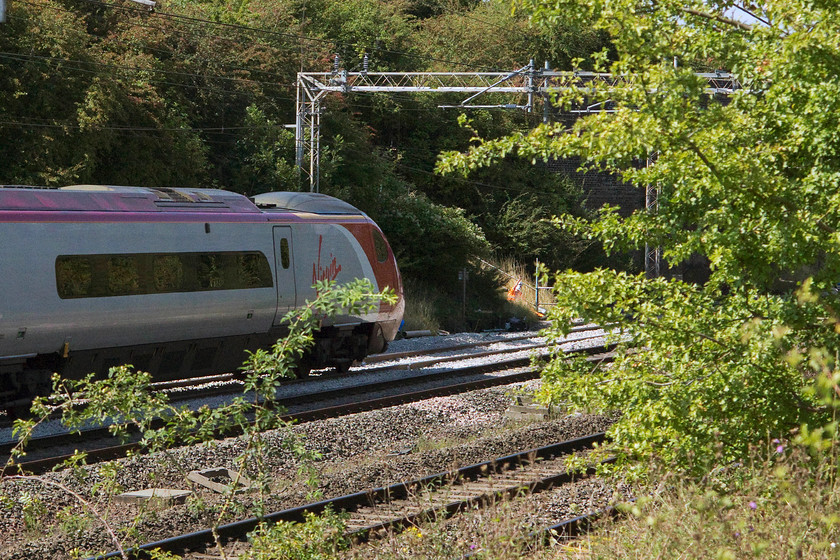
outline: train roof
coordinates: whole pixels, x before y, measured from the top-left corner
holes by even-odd
[[[362,212],[347,202],[330,196],[318,193],[292,192],[271,192],[257,195],[251,198],[259,208],[271,210],[283,210],[297,212],[306,212],[320,214],[361,214]]]
[[[344,201],[317,193],[278,192],[261,194],[250,199],[244,195],[219,189],[158,187],[154,188],[104,185],[76,185],[58,188],[15,185],[1,185],[0,190],[0,211],[81,211],[104,212],[168,212],[256,213],[286,211],[322,214],[363,214],[359,210]]]

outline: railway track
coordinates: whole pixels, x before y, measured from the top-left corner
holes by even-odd
[[[479,352],[456,353],[461,351],[500,344],[506,344],[539,338],[535,333],[530,333],[496,340],[480,341],[429,349],[385,353],[368,356],[360,366],[353,369],[349,374],[327,370],[314,374],[312,378],[321,380],[334,379],[344,379],[378,371],[419,370],[439,364],[547,348],[546,343],[540,343]],[[236,373],[197,379],[187,379],[156,383],[151,388],[170,392],[172,399],[177,402],[200,398],[240,393],[242,384],[238,382]],[[604,332],[600,327],[592,325],[574,327],[570,334],[580,334],[597,331]],[[602,338],[603,334],[570,339],[560,344],[572,343],[593,338]],[[197,387],[197,385],[230,382],[234,387]],[[304,382],[306,380],[296,380],[289,383]]]
[[[502,343],[506,343],[537,338],[532,334],[495,341],[478,342],[432,349],[380,354],[369,356],[361,366],[348,373],[326,371],[314,374],[311,380],[290,380],[289,384],[305,383],[309,381],[317,382],[322,380],[345,379],[373,372],[386,371],[418,370],[442,363],[520,352],[534,349],[545,348],[546,344],[533,344],[500,350],[434,357],[427,357]],[[239,394],[242,386],[237,374],[225,374],[196,380],[189,379],[156,383],[152,385],[153,389],[165,391],[170,394],[173,402],[181,402],[193,399]],[[228,382],[229,386],[204,387],[196,386]],[[420,358],[399,363],[407,358]],[[395,362],[387,365],[374,365]]]
[[[522,335],[493,340],[480,341],[437,348],[378,354],[369,356],[360,366],[354,368],[348,376],[357,376],[376,371],[391,370],[416,370],[442,363],[543,348],[546,344],[534,344],[510,348],[506,350],[493,350],[485,352],[471,352],[437,357],[433,356],[460,352],[486,346],[511,343],[538,338],[537,334],[529,333]],[[241,394],[243,385],[240,379],[241,375],[236,373],[226,373],[217,375],[158,382],[152,384],[150,389],[166,393],[174,404],[183,403],[195,400],[214,398]],[[348,374],[325,370],[313,373],[312,380],[342,379],[347,378]],[[570,335],[578,335],[594,331],[603,331],[600,327],[593,325],[581,325],[573,328]],[[0,412],[0,430],[11,428],[12,422],[7,414]],[[287,387],[308,380],[288,380]],[[587,340],[587,335],[567,341]]]
[[[475,507],[494,503],[505,498],[544,491],[573,481],[576,476],[567,471],[565,460],[570,454],[584,452],[604,440],[604,433],[598,433],[553,445],[532,449],[500,458],[413,480],[321,501],[227,524],[214,529],[221,542],[242,540],[262,522],[303,521],[305,512],[320,513],[328,509],[350,514],[345,524],[347,536],[354,542],[362,542],[373,536],[435,519],[451,516]],[[104,560],[112,558],[148,558],[153,550],[181,554],[193,552],[200,558],[214,542],[214,530],[206,529],[153,542],[127,550],[92,557],[88,560]],[[573,532],[586,524],[589,516],[583,516],[543,529]],[[586,474],[595,473],[592,466]]]
[[[531,333],[518,336],[426,349],[370,355],[361,366],[354,368],[350,374],[324,370],[314,372],[311,378],[300,380],[290,379],[284,382],[283,391],[306,385],[315,386],[328,380],[345,380],[374,372],[409,370],[419,370],[440,363],[477,358],[542,348],[545,344],[534,344],[507,349],[482,352],[456,353],[480,347],[512,343],[524,340],[539,338],[538,334]],[[227,396],[239,396],[242,392],[243,383],[239,380],[242,375],[235,373],[217,375],[151,383],[151,390],[164,392],[173,404],[179,404],[208,399]],[[584,333],[601,330],[596,325],[577,326],[572,330],[573,334]],[[2,430],[11,428],[12,422],[0,413],[0,439],[2,435]],[[588,336],[568,340],[570,341],[587,340]]]
[[[531,356],[505,359],[483,364],[403,377],[316,392],[279,400],[278,405],[292,411],[282,418],[300,423],[350,414],[481,389],[527,381],[538,378],[540,373],[538,368],[531,367]],[[118,459],[131,452],[143,452],[138,436],[127,443],[118,443],[106,426],[75,434],[62,434],[32,439],[28,444],[26,460],[14,463],[11,468],[35,474],[46,472],[70,458],[79,448],[86,449],[88,463]],[[605,353],[611,350],[602,343],[569,352],[590,354],[593,361],[608,359]],[[0,444],[0,461],[7,462],[14,442]],[[218,435],[224,438],[240,434],[233,432]],[[442,356],[436,363],[451,358]]]

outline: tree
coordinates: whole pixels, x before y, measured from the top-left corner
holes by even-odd
[[[616,326],[638,353],[621,351],[612,368],[599,370],[555,359],[546,370],[544,397],[584,407],[620,410],[623,414],[611,430],[614,447],[623,459],[656,457],[694,474],[743,457],[749,445],[770,437],[786,437],[795,429],[803,440],[819,445],[819,434],[834,434],[833,417],[840,389],[835,357],[840,353],[837,283],[840,278],[840,157],[840,42],[840,16],[833,3],[801,0],[751,2],[754,25],[732,19],[730,1],[514,0],[514,8],[528,12],[535,24],[543,28],[587,22],[610,35],[615,51],[603,50],[592,57],[597,69],[626,77],[618,87],[559,90],[556,102],[560,108],[608,101],[615,110],[580,118],[570,129],[556,123],[498,139],[478,141],[464,154],[449,153],[438,163],[439,170],[468,172],[514,153],[532,160],[579,155],[584,167],[610,170],[641,187],[652,185],[660,190],[656,212],[639,211],[625,219],[607,207],[592,221],[564,216],[555,221],[561,227],[603,242],[608,251],[658,246],[669,264],[678,265],[699,254],[710,262],[710,279],[703,285],[600,270],[587,274],[557,273],[554,335],[566,331],[571,316]],[[696,70],[732,71],[741,88],[724,98],[710,96]]]
[[[8,23],[4,23],[0,37],[0,49],[4,54],[0,61],[0,149],[4,157],[0,170],[4,183],[47,185],[75,181],[84,162],[84,142],[80,142],[80,132],[72,126],[77,104],[82,99],[89,76],[76,72],[66,76],[57,75],[56,68],[65,58],[76,61],[76,65],[87,68],[92,58],[89,53],[89,37],[85,34],[86,20],[84,16],[66,11],[56,12],[23,4],[10,7]],[[67,160],[73,160],[76,165],[66,166]]]
[[[338,2],[333,0],[306,0],[306,24],[309,35],[319,36],[334,42],[335,51],[340,55],[342,67],[355,70],[360,69],[364,52],[368,54],[370,66],[378,71],[401,70],[406,64],[406,57],[411,62],[408,39],[412,31],[411,15],[406,12],[407,4],[401,0],[392,0],[388,2],[372,2],[368,0],[347,0]],[[325,41],[324,47],[330,43]]]
[[[428,55],[430,69],[438,71],[498,69],[514,70],[528,63],[533,58],[540,67],[547,60],[553,68],[569,68],[572,58],[585,56],[605,45],[602,35],[590,27],[564,23],[538,28],[529,25],[528,18],[520,13],[511,13],[509,3],[504,0],[488,0],[465,6],[453,2],[448,9],[436,16],[423,21],[414,38],[417,48]]]
[[[299,182],[294,164],[294,135],[266,117],[265,113],[253,104],[247,108],[247,117],[245,122],[248,127],[237,142],[231,165],[236,171],[232,173],[231,182],[238,192],[249,195],[275,191],[294,190]]]

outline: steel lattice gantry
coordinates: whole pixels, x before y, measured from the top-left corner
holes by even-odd
[[[472,94],[458,105],[441,105],[442,108],[501,108],[533,111],[535,97],[546,98],[551,92],[573,88],[584,90],[630,84],[636,80],[634,76],[616,76],[611,74],[587,72],[558,72],[550,70],[547,62],[545,68],[536,68],[532,60],[527,66],[512,72],[454,72],[444,73],[350,72],[336,68],[333,72],[299,73],[297,82],[296,131],[296,162],[299,169],[308,176],[311,192],[319,192],[320,164],[320,117],[322,113],[321,100],[329,93],[455,93]],[[730,73],[697,73],[707,82],[706,94],[729,95],[740,86]],[[526,104],[476,105],[471,102],[484,93],[504,93],[527,97]],[[645,245],[645,264],[648,277],[658,277],[660,273],[660,248]],[[646,189],[646,211],[656,213],[658,206],[659,187],[650,184]],[[603,110],[603,106],[594,106],[578,112],[595,112]],[[544,102],[544,121],[548,120],[548,103]],[[308,157],[308,165],[303,161]]]
[[[625,85],[634,81],[634,76],[615,76],[611,74],[587,72],[561,72],[535,67],[532,60],[528,65],[511,72],[462,72],[426,73],[374,72],[337,70],[333,72],[298,72],[296,114],[296,163],[299,169],[308,176],[311,191],[318,192],[320,171],[320,119],[322,112],[321,100],[329,93],[455,93],[472,94],[459,105],[441,106],[448,108],[514,108],[533,112],[535,97],[542,98],[554,91],[572,88],[588,90],[596,86]],[[729,94],[739,87],[729,73],[703,73],[698,75],[707,81],[709,94]],[[503,93],[527,96],[527,104],[477,105],[471,102],[484,93]]]
[[[378,73],[341,71],[316,73],[298,73],[296,116],[296,164],[309,178],[311,191],[318,192],[320,170],[320,117],[322,112],[321,101],[328,93],[458,93],[479,95],[484,92],[522,94],[529,94],[529,105],[521,107],[530,110],[533,105],[533,95],[539,92],[540,88],[534,86],[534,73],[530,65],[514,72],[418,73],[404,73],[388,72]]]

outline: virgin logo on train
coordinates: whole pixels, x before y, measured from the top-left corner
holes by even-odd
[[[323,236],[319,235],[319,242],[317,262],[313,263],[313,285],[316,281],[331,280],[329,281],[335,280],[342,269],[341,265],[337,263],[336,257],[330,252],[331,261],[325,267],[321,265],[321,255]]]

